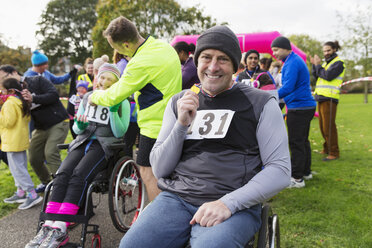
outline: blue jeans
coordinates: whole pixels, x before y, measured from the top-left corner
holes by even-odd
[[[199,207],[188,203],[175,194],[167,192],[161,192],[156,198],[141,214],[137,220],[121,240],[120,248],[132,248],[139,247],[143,248],[150,247],[173,248],[185,246],[189,240],[192,248],[225,247],[244,247],[245,245],[258,230],[261,224],[261,207],[257,205],[245,210],[239,211],[234,214],[228,219],[221,223],[212,227],[203,227],[198,224],[190,225],[189,223]]]

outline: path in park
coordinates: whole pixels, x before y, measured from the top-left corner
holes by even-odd
[[[0,248],[23,248],[28,242],[31,239],[35,236],[36,232],[39,213],[42,205],[40,204],[28,210],[18,210],[0,220]],[[93,202],[97,204],[100,196],[100,203],[95,210],[95,215],[89,222],[93,224],[99,224],[100,228],[100,234],[102,238],[101,246],[104,248],[111,248],[118,247],[123,234],[116,230],[112,223],[108,208],[108,199],[107,201],[108,194],[97,194],[93,193]],[[70,240],[77,243],[79,241],[81,232],[81,224],[69,232]],[[87,241],[84,247],[91,248],[91,242],[92,234],[87,234]]]

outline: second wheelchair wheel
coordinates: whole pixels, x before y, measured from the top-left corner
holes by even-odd
[[[277,215],[275,213],[274,215],[270,217],[270,224],[269,222],[270,228],[270,248],[280,248],[280,234],[279,223],[279,219]]]
[[[261,225],[258,236],[257,244],[257,248],[270,248],[270,225],[269,221],[271,209],[270,206],[266,205],[264,205],[262,209],[261,216]]]
[[[126,232],[135,221],[144,207],[145,195],[145,188],[140,176],[139,169],[132,158],[128,157],[122,157],[115,165],[110,179],[109,192],[109,209],[111,218],[116,229],[122,232]]]

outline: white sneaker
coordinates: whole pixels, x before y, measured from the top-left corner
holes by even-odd
[[[305,176],[302,177],[306,180],[309,180],[313,178],[313,174],[311,173]]]
[[[292,176],[291,181],[290,185],[286,188],[300,188],[305,187],[305,183],[304,179],[299,180],[295,179]]]

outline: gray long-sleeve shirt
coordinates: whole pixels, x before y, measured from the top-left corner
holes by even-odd
[[[232,213],[252,206],[262,202],[270,198],[289,185],[291,172],[290,159],[286,129],[284,123],[281,112],[275,99],[271,98],[264,106],[263,110],[260,116],[256,131],[256,136],[258,143],[260,157],[264,168],[247,183],[241,187],[223,196],[220,200],[229,208]],[[163,123],[160,133],[150,155],[150,161],[152,165],[153,172],[156,178],[167,178],[173,173],[179,164],[188,127],[183,126],[179,123],[173,110],[174,101],[169,101],[164,114]]]

